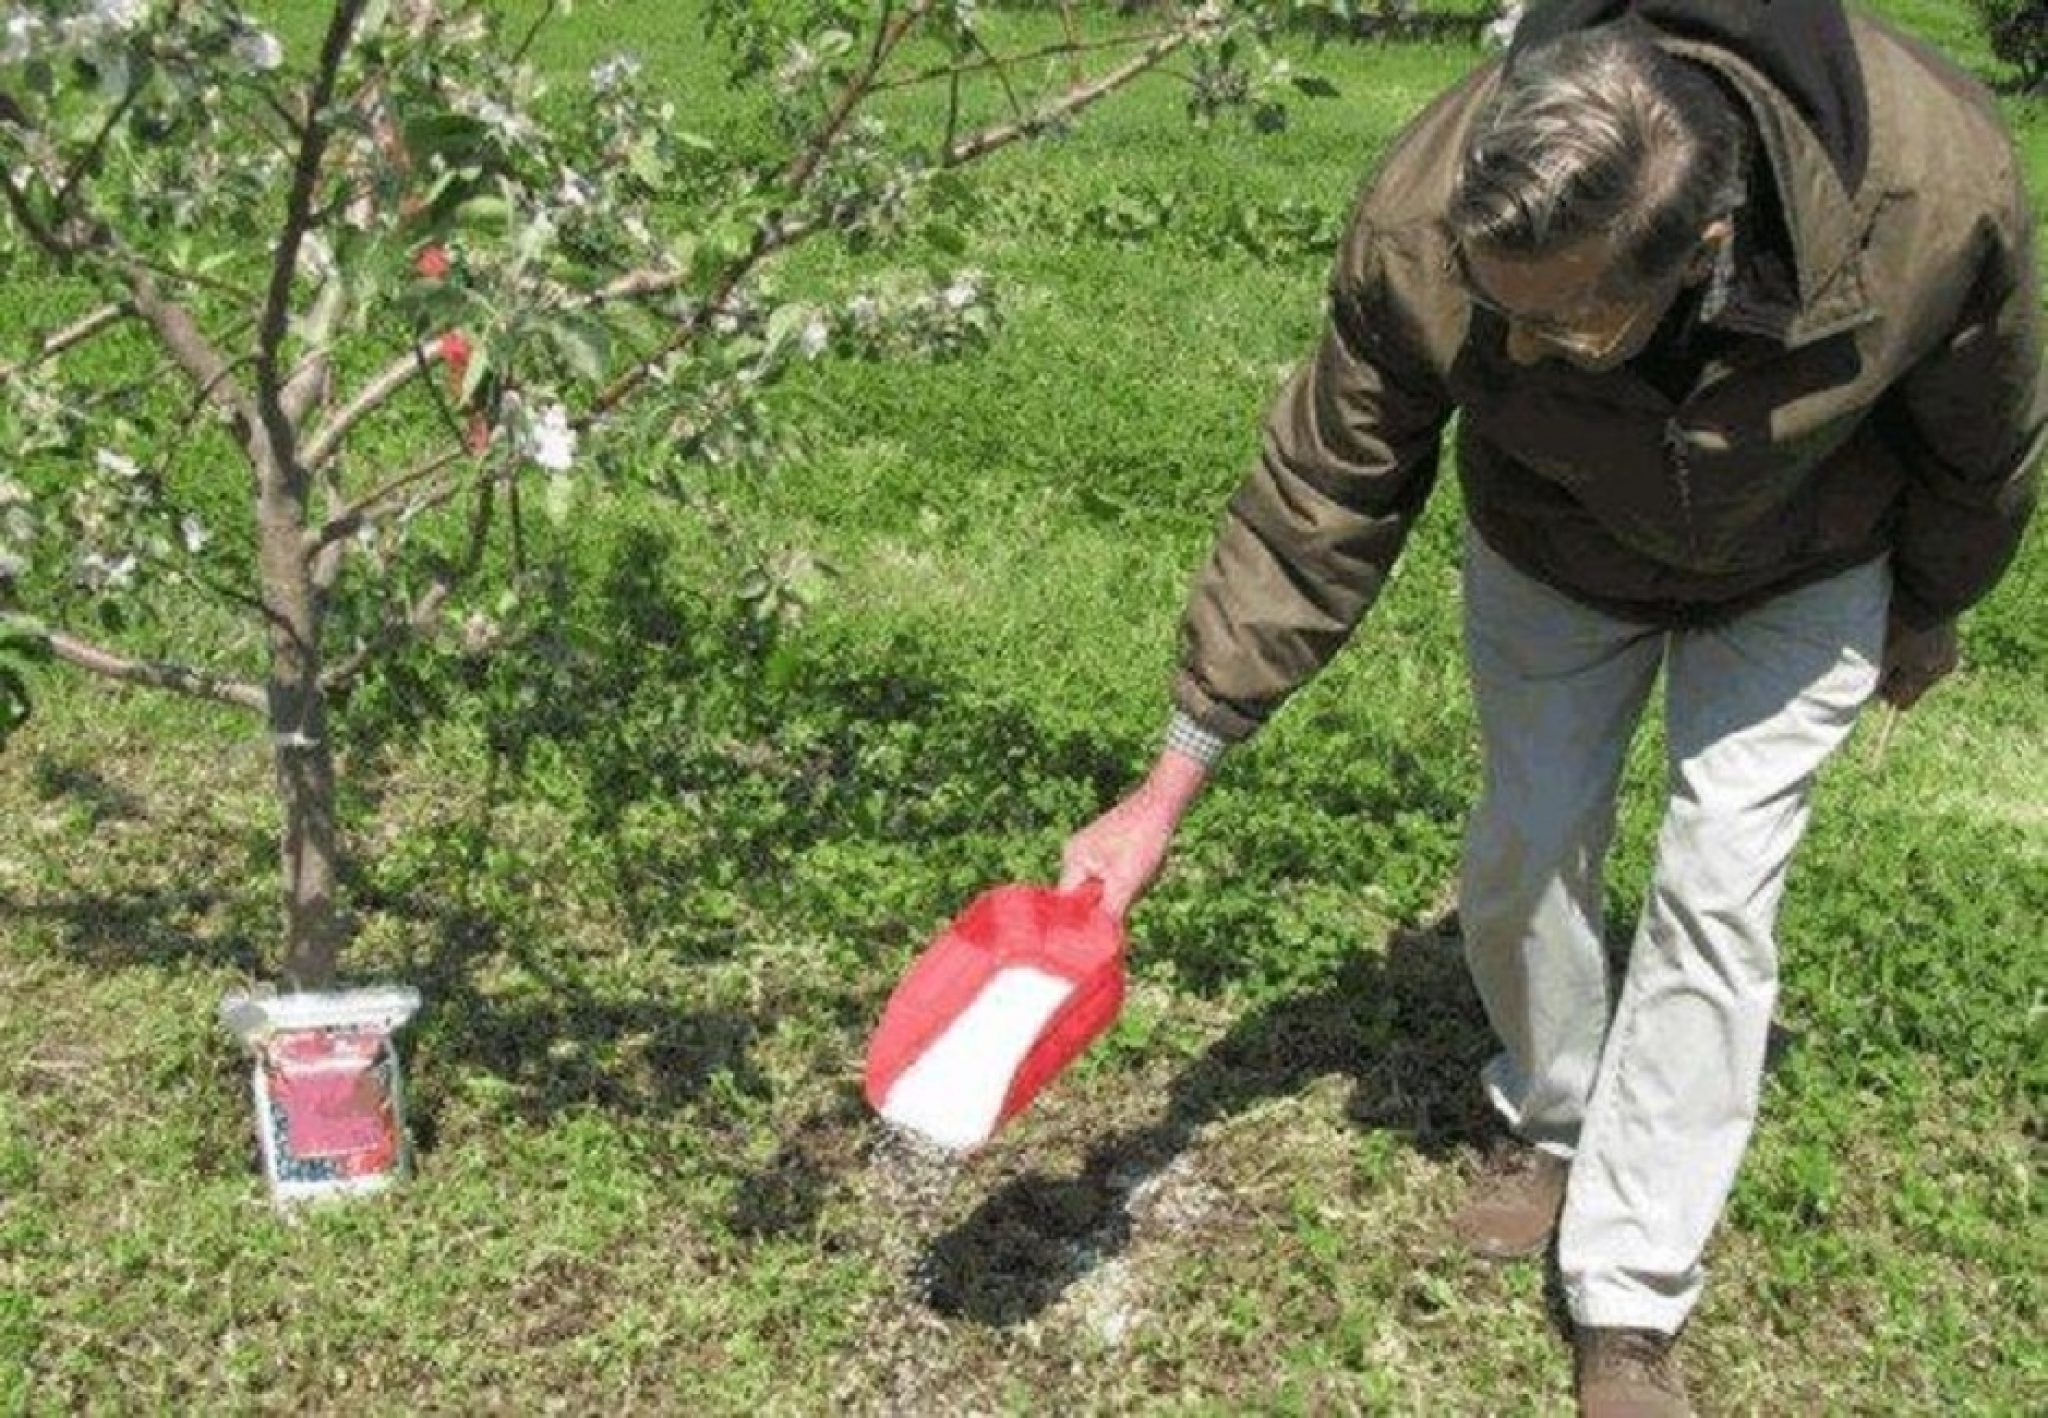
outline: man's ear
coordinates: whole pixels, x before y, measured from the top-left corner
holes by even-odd
[[[1711,272],[1720,254],[1734,239],[1734,224],[1732,218],[1724,215],[1716,218],[1702,231],[1700,243],[1687,278],[1696,281],[1705,279]]]

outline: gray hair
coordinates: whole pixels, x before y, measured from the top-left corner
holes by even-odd
[[[1609,27],[1564,35],[1512,58],[1494,98],[1467,144],[1447,216],[1452,233],[1462,246],[1494,256],[1528,258],[1549,255],[1596,231],[1614,232],[1625,276],[1640,284],[1667,276],[1696,249],[1702,230],[1740,204],[1745,129],[1734,100],[1706,71],[1663,52],[1642,32]]]

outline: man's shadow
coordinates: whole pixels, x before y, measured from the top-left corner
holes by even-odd
[[[1491,1119],[1473,1078],[1493,1045],[1463,964],[1454,916],[1428,926],[1392,931],[1383,952],[1357,951],[1320,990],[1282,1000],[1241,1020],[1175,1080],[1158,1122],[1103,1139],[1075,1177],[1028,1173],[1000,1187],[956,1226],[934,1240],[922,1269],[926,1301],[940,1314],[1001,1328],[1026,1322],[1050,1306],[1076,1281],[1126,1248],[1133,1237],[1133,1194],[1187,1148],[1203,1125],[1238,1113],[1262,1099],[1293,1094],[1317,1078],[1339,1072],[1353,1079],[1347,1114],[1360,1128],[1396,1130],[1427,1156],[1440,1156],[1489,1136]]]

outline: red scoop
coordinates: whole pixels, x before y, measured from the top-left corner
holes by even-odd
[[[996,887],[977,898],[918,956],[895,989],[867,1049],[866,1100],[885,1117],[953,1150],[968,1150],[987,1140],[1110,1025],[1119,1013],[1125,990],[1124,929],[1101,909],[1099,882],[1069,893],[1027,884]]]

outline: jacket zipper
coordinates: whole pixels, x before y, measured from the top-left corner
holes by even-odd
[[[1684,527],[1685,545],[1695,565],[1699,562],[1701,551],[1697,520],[1694,510],[1691,466],[1686,438],[1676,417],[1666,420],[1663,439],[1676,484]]]

